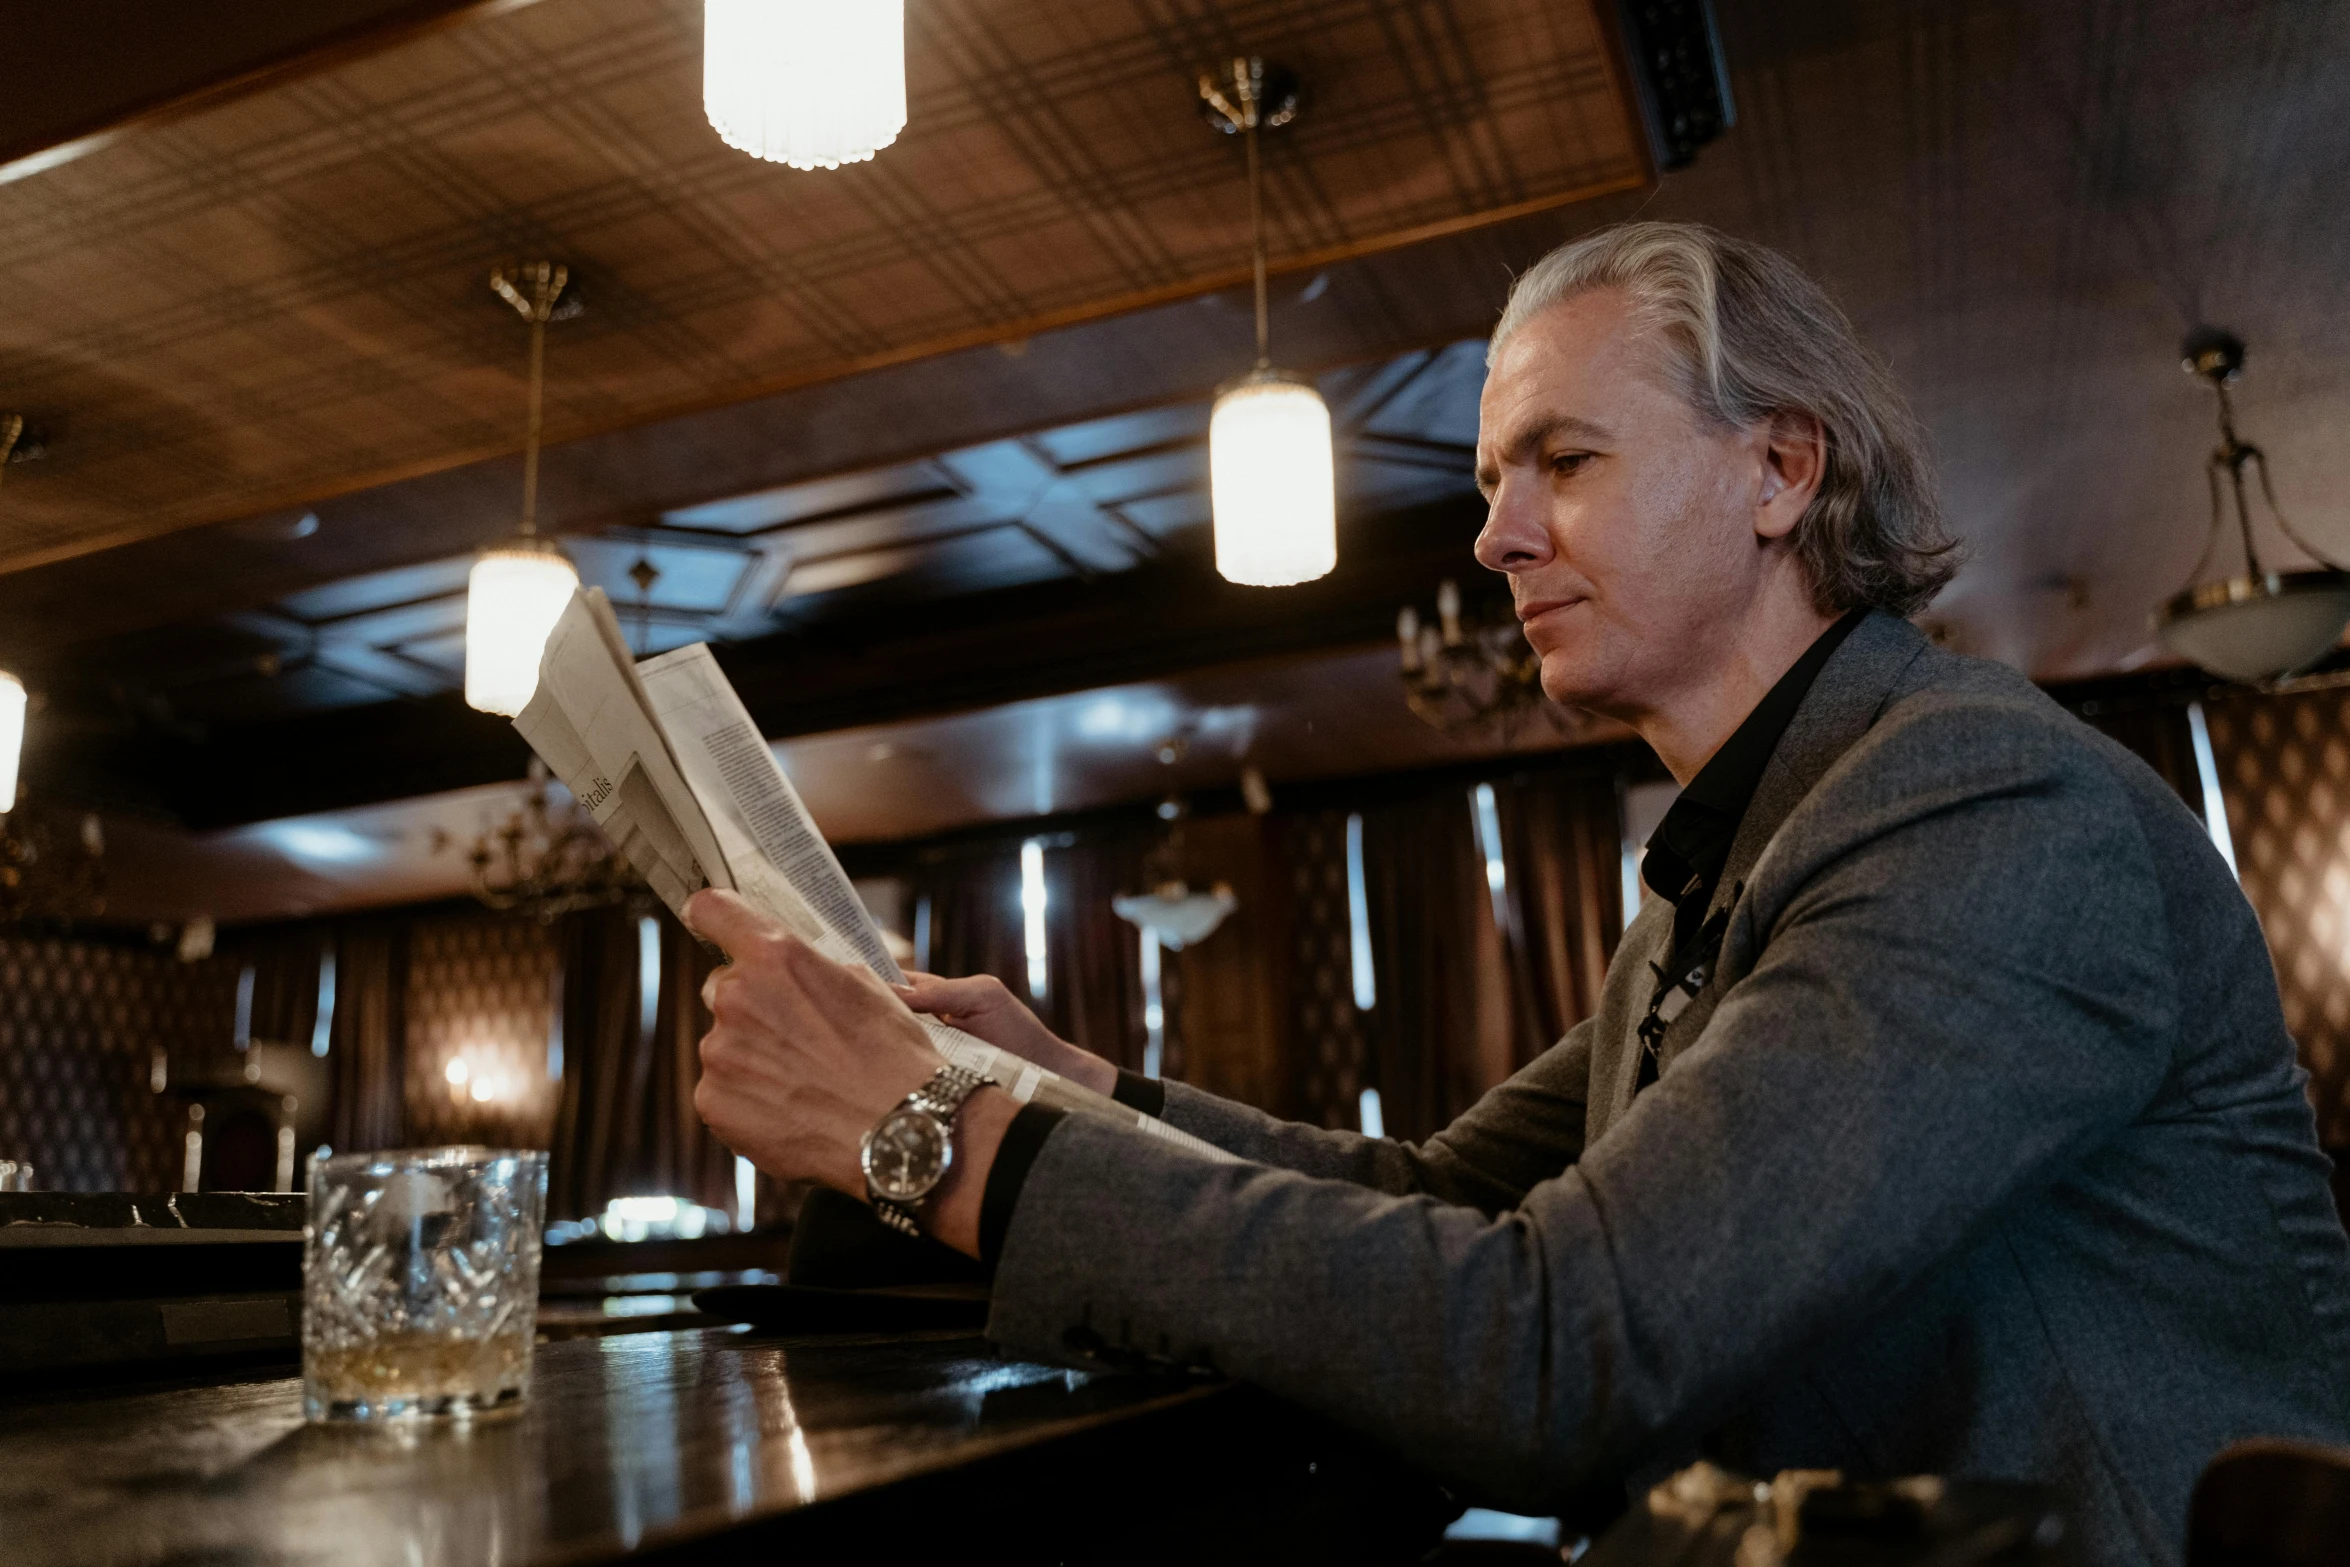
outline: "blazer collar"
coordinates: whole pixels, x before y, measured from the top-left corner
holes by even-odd
[[[1821,670],[1763,771],[1714,891],[1708,913],[1728,906],[1782,823],[1844,753],[1872,726],[1903,675],[1931,643],[1905,619],[1874,609],[1856,625]]]

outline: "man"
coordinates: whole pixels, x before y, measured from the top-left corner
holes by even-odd
[[[1756,1473],[1794,1466],[2043,1479],[2066,1489],[2096,1562],[2175,1562],[2193,1478],[2226,1443],[2258,1434],[2350,1440],[2350,1264],[2259,927],[2197,822],[2149,770],[2004,669],[1940,652],[1906,622],[1952,571],[1914,425],[1833,304],[1783,257],[1693,226],[1635,223],[1569,244],[1522,278],[1494,337],[1479,445],[1483,563],[1507,575],[1548,695],[1631,723],[1685,786],[1642,868],[1655,896],[1626,931],[1595,1016],[1421,1147],[1284,1124],[1193,1090],[1132,1080],[1048,1034],[993,981],[919,979],[901,998],[784,936],[728,894],[702,894],[689,913],[737,962],[714,978],[699,1107],[725,1139],[771,1172],[866,1194],[859,1140],[937,1070],[910,1003],[1241,1155],[1216,1164],[1090,1116],[1060,1116],[981,1087],[952,1115],[953,1165],[911,1211],[934,1236],[996,1265],[991,1334],[1026,1355],[1163,1358],[1242,1376],[1386,1445],[1475,1501],[1548,1513],[1596,1480],[1646,1477],[1703,1453]]]

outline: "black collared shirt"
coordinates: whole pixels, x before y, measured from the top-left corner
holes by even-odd
[[[1824,631],[1760,701],[1687,786],[1653,831],[1640,871],[1650,889],[1676,904],[1674,952],[1689,946],[1711,902],[1731,848],[1765,770],[1793,718],[1827,660],[1868,610],[1854,609]]]

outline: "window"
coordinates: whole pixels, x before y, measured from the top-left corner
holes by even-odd
[[[660,994],[660,929],[656,918],[648,915],[638,919],[639,971],[639,1040],[652,1040],[657,1025]]]
[[[754,1228],[756,1215],[757,1170],[749,1159],[738,1154],[734,1163],[735,1199],[735,1225],[737,1230],[746,1233]]]
[[[241,967],[237,981],[232,1041],[235,1049],[241,1052],[249,1049],[252,1039],[251,1029],[256,977],[255,965],[247,963]]]
[[[1495,794],[1490,783],[1479,783],[1471,792],[1472,819],[1477,844],[1484,861],[1485,875],[1497,928],[1506,933],[1510,928],[1507,900],[1506,876]]]
[[[1363,852],[1363,826],[1361,814],[1348,816],[1346,843],[1347,875],[1353,999],[1358,1011],[1369,1011],[1374,1007],[1376,999]]]
[[[1145,928],[1138,931],[1140,946],[1140,969],[1146,1042],[1143,1063],[1143,1075],[1157,1078],[1162,1072],[1165,1029],[1162,971],[1163,949],[1154,931]]]
[[[324,1058],[329,1054],[336,999],[336,960],[333,948],[330,944],[321,956],[318,984],[318,999],[311,1046],[313,1057]]]
[[[2223,794],[2205,714],[2201,702],[2189,703],[2187,712],[2192,746],[2202,797],[2206,827],[2214,845],[2232,873],[2237,872]]]
[[[1031,999],[1041,1003],[1046,999],[1049,979],[1046,943],[1046,917],[1048,897],[1044,873],[1044,845],[1042,839],[1032,838],[1022,844],[1020,856],[1021,874],[1021,904],[1023,912],[1027,978],[1027,986]]]

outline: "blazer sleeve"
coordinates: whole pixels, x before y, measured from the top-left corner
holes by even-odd
[[[1489,1093],[1445,1129],[1419,1145],[1288,1122],[1180,1083],[1168,1082],[1162,1117],[1168,1123],[1256,1163],[1399,1195],[1420,1193],[1494,1214],[1517,1205],[1534,1185],[1569,1168],[1582,1153],[1592,1054],[1593,1019],[1584,1019],[1555,1045]]]
[[[1501,1213],[1249,1164],[1214,1165],[1075,1116],[1043,1147],[1009,1230],[996,1283],[990,1332],[1014,1352],[1087,1360],[1141,1355],[1235,1374],[1382,1442],[1470,1497],[1527,1512],[1556,1512],[1585,1488],[1700,1432],[1778,1364],[1861,1320],[2121,1126],[2157,1092],[2167,1061],[2175,1006],[2150,855],[2119,785],[2070,748],[1959,712],[1866,765],[1833,771],[1802,809],[1829,826],[1804,850],[1754,968],[1727,990],[1704,1031],[1581,1160]]]

